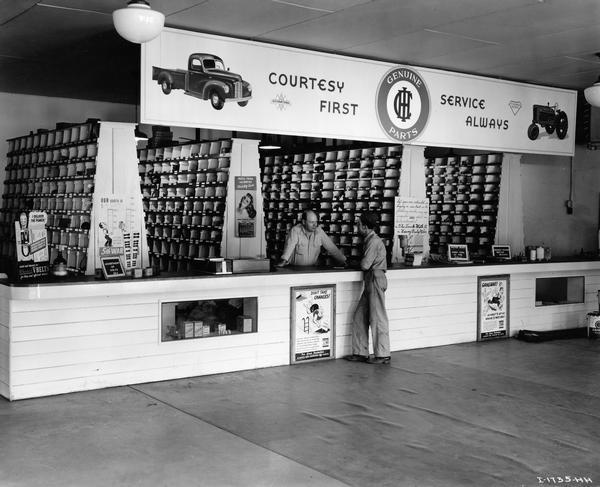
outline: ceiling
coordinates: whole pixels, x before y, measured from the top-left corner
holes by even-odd
[[[152,7],[164,13],[167,26],[402,64],[435,68],[558,87],[581,90],[595,82],[600,72],[600,4],[600,0],[150,0]],[[137,104],[140,60],[139,47],[120,38],[112,27],[112,11],[126,6],[127,0],[12,0],[0,2],[0,91]]]

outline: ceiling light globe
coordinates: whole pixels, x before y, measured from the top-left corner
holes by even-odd
[[[591,105],[595,107],[600,107],[600,80],[593,85],[589,87],[584,90],[584,95],[587,102]]]
[[[126,8],[120,9],[113,12],[113,22],[116,30],[120,36],[131,42],[140,44],[150,41],[160,34],[164,25],[165,16],[162,13],[152,10],[148,3],[142,0],[131,0]]]

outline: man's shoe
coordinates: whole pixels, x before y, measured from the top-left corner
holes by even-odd
[[[391,357],[387,356],[388,357],[375,357],[369,358],[367,359],[367,363],[372,364],[390,364],[391,360]]]
[[[357,354],[350,354],[352,355],[347,355],[342,358],[346,360],[354,362],[368,362],[369,358],[369,357]]]

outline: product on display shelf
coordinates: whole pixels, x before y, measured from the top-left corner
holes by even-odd
[[[13,239],[14,231],[11,227],[11,221],[19,220],[19,214],[32,210],[46,213],[45,229],[47,233],[48,263],[55,262],[60,248],[69,273],[84,274],[87,260],[88,235],[96,168],[97,144],[100,121],[93,119],[81,124],[71,124],[59,123],[54,130],[39,129],[35,132],[8,140],[8,149],[3,203],[0,215],[0,243],[2,254],[7,260],[3,265],[10,267],[10,261],[19,259],[15,249],[10,243]]]
[[[330,150],[321,152],[306,152],[295,154],[283,154],[262,157],[261,163],[268,256],[273,260],[279,260],[287,233],[296,223],[304,210],[316,210],[320,225],[347,258],[358,258],[362,241],[357,231],[355,221],[362,211],[369,210],[377,211],[381,218],[381,236],[390,254],[393,241],[393,223],[394,199],[398,193],[401,168],[401,146],[380,146],[366,148]]]

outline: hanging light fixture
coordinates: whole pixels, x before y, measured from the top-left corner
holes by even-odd
[[[126,8],[120,9],[113,12],[113,22],[116,30],[120,36],[131,42],[140,44],[150,41],[160,34],[164,25],[165,18],[163,14],[157,11],[152,10],[148,2],[144,0],[130,0]]]
[[[134,132],[134,136],[137,143],[148,140],[148,136],[143,132],[141,130],[139,126],[137,124]]]
[[[584,90],[584,94],[585,98],[589,104],[595,107],[600,107],[600,76],[597,81],[592,86],[588,87]]]
[[[258,148],[262,150],[277,150],[282,148],[281,141],[281,136],[272,134],[263,134],[263,135],[259,143]]]
[[[597,81],[593,85],[589,87],[584,90],[584,94],[585,98],[589,104],[595,107],[600,107],[600,76]],[[596,57],[600,58],[600,53],[596,53]]]

